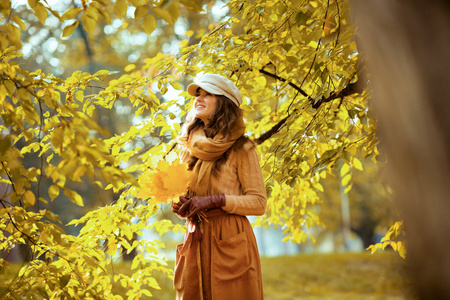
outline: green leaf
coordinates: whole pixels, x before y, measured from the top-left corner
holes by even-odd
[[[78,26],[79,25],[79,21],[77,20],[71,24],[66,26],[63,30],[63,32],[62,36],[64,37],[68,37],[72,35]]]
[[[126,2],[126,0],[117,0],[114,4],[114,10],[118,17],[121,19],[126,15],[127,10],[128,6]]]
[[[157,23],[155,17],[151,14],[149,14],[144,17],[142,25],[145,32],[149,35],[151,35],[153,31],[157,28]]]

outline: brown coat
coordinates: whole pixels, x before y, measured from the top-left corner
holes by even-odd
[[[243,149],[231,152],[225,164],[221,167],[219,176],[211,176],[210,185],[208,189],[211,194],[224,193],[226,197],[226,206],[221,209],[215,209],[207,212],[208,222],[203,222],[199,224],[202,230],[202,237],[199,243],[188,228],[185,238],[185,242],[177,247],[174,286],[177,292],[177,299],[190,300],[258,300],[263,299],[263,293],[260,262],[256,241],[251,225],[245,215],[264,215],[266,204],[266,194],[258,157],[252,144],[247,142]]]

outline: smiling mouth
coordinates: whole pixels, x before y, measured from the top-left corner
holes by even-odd
[[[206,107],[202,105],[198,105],[197,104],[196,109],[202,109]]]

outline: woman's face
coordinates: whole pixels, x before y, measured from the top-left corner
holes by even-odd
[[[213,113],[215,110],[217,99],[215,95],[211,94],[200,88],[199,88],[196,99],[194,103],[194,107],[195,117],[199,118],[200,119],[206,124],[208,124],[209,120],[209,118]]]

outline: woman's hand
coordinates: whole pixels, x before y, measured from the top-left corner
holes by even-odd
[[[214,195],[200,196],[196,196],[184,202],[178,209],[178,214],[183,215],[189,213],[186,217],[190,218],[194,216],[200,212],[208,209],[219,208],[223,207],[226,203],[226,199],[224,194],[212,194]]]
[[[184,196],[180,196],[179,198],[179,202],[173,202],[172,200],[172,212],[173,212],[183,217],[184,217],[187,212],[183,211],[180,214],[180,209],[184,203],[185,203],[190,199]]]

